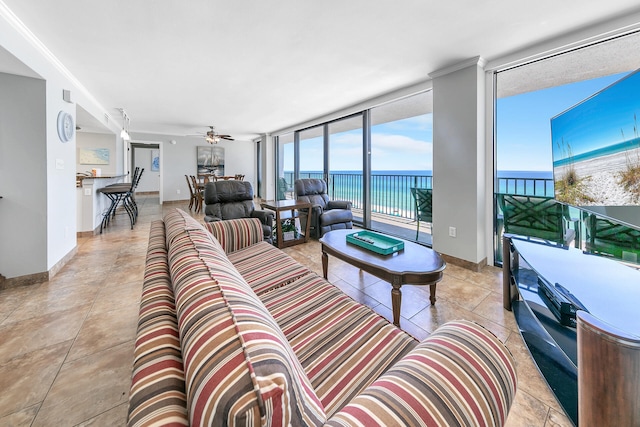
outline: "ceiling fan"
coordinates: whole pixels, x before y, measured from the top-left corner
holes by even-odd
[[[216,131],[214,126],[209,126],[209,130],[205,133],[198,133],[197,136],[204,136],[205,140],[211,144],[217,144],[220,140],[224,139],[225,140],[234,141],[234,140],[230,135],[226,135],[218,134]]]

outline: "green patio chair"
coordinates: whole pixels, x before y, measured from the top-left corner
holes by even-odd
[[[417,241],[419,236],[419,231],[420,221],[432,223],[432,189],[418,188],[411,188],[410,190],[415,202],[415,216],[417,225],[416,236],[415,240]]]
[[[568,228],[569,214],[568,216],[568,207],[558,202],[553,198],[532,196],[497,194],[498,203],[503,213],[503,225],[505,233],[534,237],[566,245],[576,237],[575,230]]]
[[[283,177],[279,177],[277,183],[277,200],[283,200],[287,199],[287,193],[292,192],[293,188],[289,186],[285,178]]]
[[[587,214],[585,220],[586,236],[585,251],[635,263],[638,263],[640,255],[640,230],[618,223],[609,219],[599,217],[594,214]]]

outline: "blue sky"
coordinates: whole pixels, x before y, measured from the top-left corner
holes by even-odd
[[[550,119],[561,113],[623,77],[628,73],[623,73],[569,84],[499,99],[497,103],[497,170],[534,171],[552,171],[552,148]],[[498,86],[500,81],[498,76]]]
[[[636,124],[633,116],[640,115],[640,73],[634,73],[620,80],[616,83],[553,119],[551,124],[553,141],[554,160],[566,158],[569,154],[567,147],[570,147],[572,156],[590,152],[600,148],[607,147],[637,137],[637,132],[634,128]]]
[[[372,170],[432,170],[432,114],[426,114],[410,118],[373,126],[372,131]],[[333,171],[362,170],[362,132],[357,130],[332,134],[330,138],[331,150],[330,164]],[[322,138],[304,139],[304,134],[301,134],[301,170],[322,170]],[[285,147],[285,158],[293,159],[292,144],[287,144],[292,147]],[[289,170],[287,163],[284,170]]]
[[[498,99],[497,104],[497,170],[502,171],[552,171],[551,118],[561,113],[620,79],[629,73],[622,73]],[[372,170],[432,170],[433,156],[432,147],[433,114],[419,116],[374,126],[372,130]],[[360,170],[362,155],[362,135],[360,129],[331,135],[331,167],[332,171]],[[305,139],[301,134],[301,171],[322,170],[322,138]],[[285,144],[285,170],[293,170],[293,144]],[[625,129],[625,135],[632,136],[634,131]],[[611,115],[620,114],[612,110]]]

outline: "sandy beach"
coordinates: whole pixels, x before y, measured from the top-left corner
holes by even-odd
[[[637,200],[635,200],[633,194],[626,191],[620,183],[620,172],[626,170],[627,164],[627,158],[637,164],[640,162],[640,148],[623,152],[600,157],[596,159],[586,160],[574,163],[573,167],[579,178],[583,179],[584,189],[584,193],[594,199],[594,202],[586,203],[587,205],[610,206],[617,206],[633,204],[637,204]],[[554,168],[555,179],[560,179],[564,176],[567,166]]]

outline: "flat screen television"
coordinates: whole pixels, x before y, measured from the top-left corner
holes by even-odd
[[[638,120],[640,116],[640,70],[636,70],[551,119],[551,128],[555,198],[559,201],[600,214],[640,228],[640,132]]]

